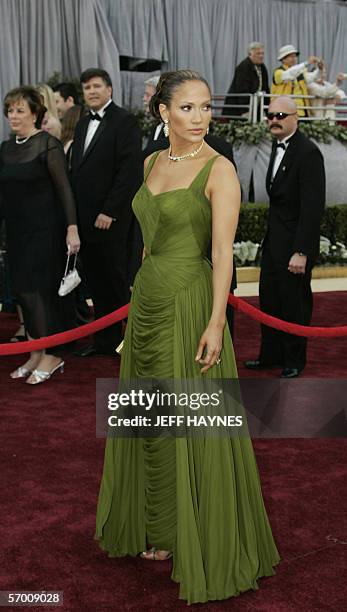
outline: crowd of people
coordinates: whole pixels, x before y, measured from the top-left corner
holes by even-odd
[[[82,104],[75,84],[67,82],[58,83],[53,90],[46,84],[16,88],[5,96],[4,109],[14,136],[1,145],[0,180],[2,196],[2,217],[6,220],[7,248],[12,290],[17,300],[20,326],[12,340],[37,338],[74,327],[77,320],[88,320],[89,308],[84,297],[92,297],[95,319],[106,315],[128,302],[135,275],[140,266],[143,240],[140,228],[131,208],[131,202],[143,179],[142,162],[155,152],[169,148],[169,139],[165,123],[160,116],[149,137],[143,140],[134,116],[112,102],[112,85],[109,75],[103,69],[90,69],[81,74]],[[297,121],[302,115],[301,104],[306,100],[281,97],[272,99],[268,112],[269,129],[280,143],[271,157],[267,185],[270,198],[269,230],[264,238],[260,292],[261,307],[264,311],[289,321],[308,324],[311,318],[312,304],[310,280],[319,238],[319,226],[325,195],[323,159],[312,143],[307,147]],[[282,377],[298,376],[306,364],[305,340],[262,327],[263,338],[259,358],[246,362],[246,367],[255,369],[278,363],[283,366]],[[251,43],[248,58],[237,67],[231,89],[241,91],[243,87],[249,91],[261,87],[268,91],[267,70],[263,63],[264,49],[260,43]],[[58,351],[34,351],[24,364],[11,373],[12,378],[25,378],[27,383],[34,385],[47,380],[65,364]],[[314,73],[307,72],[305,63],[296,65],[297,51],[288,44],[278,54],[284,65],[274,73],[273,87],[279,87],[282,81],[284,94],[289,92],[287,85],[303,87],[298,69],[304,70],[305,83],[318,78],[323,65],[315,56],[308,59],[309,64],[319,63]],[[71,253],[78,252],[81,237],[80,267],[84,282],[73,294],[62,299],[55,289],[61,279],[65,254],[52,235],[57,236],[64,225],[68,227],[67,244]],[[123,324],[117,323],[95,334],[92,344],[78,350],[76,354],[83,357],[98,354],[114,355],[123,335]],[[235,166],[232,148],[228,142],[207,132],[203,141]],[[149,114],[151,101],[158,89],[159,75],[144,81],[144,109]],[[292,158],[295,141],[299,160],[299,152],[314,148],[315,152],[289,173],[288,156]],[[281,205],[290,196],[286,207],[271,206],[278,198],[273,187],[279,187]],[[300,270],[290,265],[293,253],[302,258]],[[233,308],[227,306],[227,319],[233,335]],[[275,296],[274,288],[290,292],[290,299],[283,294]],[[236,287],[236,273],[234,265],[230,292]],[[309,183],[309,176],[321,177],[313,185]],[[306,208],[302,210],[297,205],[304,197]],[[292,199],[291,183],[296,185],[296,194]],[[303,168],[310,168],[308,175],[304,176]],[[207,256],[212,259],[211,243]],[[294,181],[297,172],[301,181]],[[42,211],[37,210],[41,201]]]
[[[209,133],[212,112],[210,87],[203,77],[189,69],[169,72],[146,84],[145,103],[157,123],[143,153],[141,133],[134,115],[113,103],[111,76],[102,68],[89,68],[80,77],[84,100],[83,109],[71,84],[59,83],[53,93],[47,85],[17,87],[6,94],[3,107],[13,135],[0,146],[1,215],[5,218],[11,286],[22,312],[27,339],[40,338],[73,327],[76,305],[73,294],[57,296],[67,252],[80,255],[96,318],[107,315],[132,299],[124,340],[120,379],[226,379],[238,377],[227,318],[227,298],[233,283],[233,245],[240,205],[240,187],[230,145]],[[222,438],[108,438],[96,520],[96,537],[109,556],[140,555],[145,561],[174,559],[172,579],[180,583],[180,597],[191,603],[227,598],[256,587],[258,578],[272,575],[279,558],[264,506],[254,454],[249,436],[226,436]],[[264,238],[260,287],[261,310],[288,321],[309,325],[312,311],[311,273],[318,250],[320,220],[325,204],[325,178],[323,158],[318,148],[299,131],[300,106],[284,94],[271,101],[266,117],[274,142],[266,181],[270,200],[268,227]],[[306,343],[303,339],[263,327],[259,356],[245,364],[253,370],[281,365],[283,378],[297,377],[306,365]],[[10,375],[32,385],[46,382],[65,365],[59,350],[35,351]],[[94,334],[94,343],[78,353],[83,357],[99,354],[113,354],[123,335],[120,322]],[[252,48],[252,57],[258,56],[255,74],[264,87],[267,83],[259,49]],[[285,67],[275,78],[284,83]]]
[[[347,103],[347,94],[342,88],[343,81],[347,78],[347,73],[338,72],[334,83],[326,81],[327,68],[323,59],[313,55],[309,56],[306,61],[299,62],[299,51],[295,46],[290,44],[282,46],[278,52],[278,60],[281,64],[273,70],[271,82],[270,83],[268,70],[264,63],[265,48],[261,42],[251,42],[248,48],[248,56],[236,67],[234,76],[228,92],[223,110],[223,115],[237,117],[244,119],[250,119],[249,98],[244,94],[254,94],[259,91],[266,94],[295,96],[295,101],[299,117],[335,118],[335,106],[341,102]]]

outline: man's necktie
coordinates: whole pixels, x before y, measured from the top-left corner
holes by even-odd
[[[89,116],[90,120],[94,120],[101,121],[102,119],[102,117],[97,113],[95,113],[89,112]]]

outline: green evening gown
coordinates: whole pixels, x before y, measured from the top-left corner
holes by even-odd
[[[279,558],[263,502],[257,466],[250,437],[192,438],[107,438],[104,465],[99,497],[96,524],[96,536],[102,549],[113,557],[136,555],[145,550],[148,542],[158,549],[173,551],[172,579],[180,584],[179,597],[191,603],[225,599],[250,589],[257,589],[257,578],[272,575]],[[147,255],[135,279],[122,356],[120,377],[124,379],[138,378],[180,379],[201,377],[200,366],[194,360],[200,338],[208,323],[212,307],[212,271],[205,254],[211,239],[211,206],[205,195],[205,187],[215,156],[206,163],[189,187],[153,195],[144,181],[133,202],[133,208],[141,226]],[[225,325],[221,363],[212,367],[208,374],[214,378],[237,378],[237,372],[229,328]],[[156,152],[148,163],[145,182],[157,158]]]

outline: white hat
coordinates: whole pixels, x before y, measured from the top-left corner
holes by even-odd
[[[279,61],[286,57],[287,56],[293,53],[299,54],[299,51],[292,45],[285,45],[280,48],[278,54],[278,58],[277,58]]]

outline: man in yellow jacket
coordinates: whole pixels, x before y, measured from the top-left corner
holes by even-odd
[[[297,64],[299,52],[293,45],[285,45],[279,49],[278,58],[282,65],[274,70],[271,91],[272,94],[283,95],[296,95],[301,96],[295,99],[298,110],[298,117],[307,117],[309,113],[304,107],[309,105],[309,100],[305,97],[308,95],[307,84],[316,81],[320,76],[320,69],[318,66],[314,71],[310,72],[306,69],[310,66],[316,66],[320,64],[320,60],[315,56],[310,56],[307,61]]]

